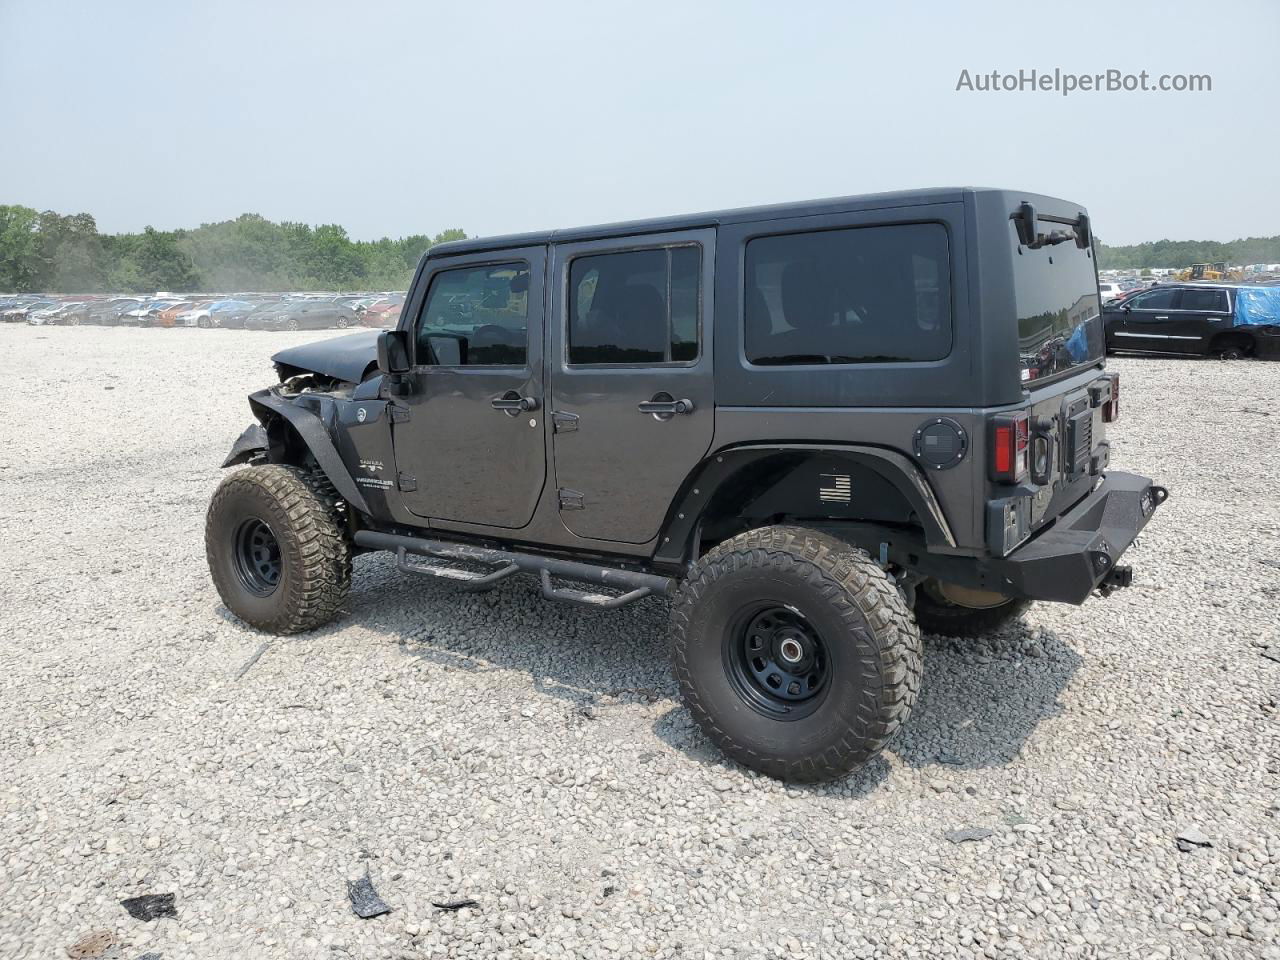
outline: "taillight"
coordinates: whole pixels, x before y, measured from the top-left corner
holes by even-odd
[[[1111,378],[1111,398],[1103,407],[1103,422],[1110,423],[1117,421],[1119,416],[1119,388],[1120,378],[1119,374],[1113,374]]]
[[[999,415],[992,420],[991,435],[991,478],[997,482],[1013,484],[1020,482],[1027,477],[1030,440],[1030,423],[1028,413]]]

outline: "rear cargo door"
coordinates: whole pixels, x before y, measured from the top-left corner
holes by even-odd
[[[642,544],[654,538],[683,479],[708,451],[713,435],[712,328],[712,279],[715,231],[708,229],[557,246],[553,254],[554,300],[550,342],[551,400],[555,479],[562,523],[577,536]]]

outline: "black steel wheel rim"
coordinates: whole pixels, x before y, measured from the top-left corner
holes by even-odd
[[[745,608],[731,620],[724,641],[724,661],[730,682],[740,697],[756,711],[775,719],[794,720],[810,715],[820,704],[828,688],[832,669],[827,645],[811,622],[793,606],[772,602],[762,602]]]
[[[257,518],[250,518],[241,523],[237,530],[233,547],[234,564],[237,575],[245,589],[258,596],[267,596],[274,592],[280,581],[282,566],[280,547],[272,530],[265,522]]]

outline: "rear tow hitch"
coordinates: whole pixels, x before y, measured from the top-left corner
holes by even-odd
[[[1128,565],[1116,565],[1101,580],[1097,588],[1101,596],[1106,597],[1116,590],[1131,586],[1133,577],[1132,567]]]

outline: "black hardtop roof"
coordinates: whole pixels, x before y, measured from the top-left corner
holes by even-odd
[[[542,245],[552,242],[570,242],[640,234],[649,234],[714,226],[728,223],[757,221],[864,210],[960,201],[965,193],[1011,192],[992,188],[966,187],[939,187],[783,203],[590,226],[450,241],[433,246],[428,251],[429,257],[458,255],[488,250]],[[1021,196],[1031,200],[1040,199],[1034,194],[1019,192]]]

